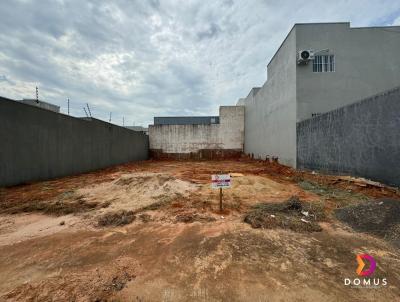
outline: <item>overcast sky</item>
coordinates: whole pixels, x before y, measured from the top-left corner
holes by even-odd
[[[35,97],[35,86],[39,86],[39,98],[60,105],[62,112],[66,112],[67,98],[70,98],[72,115],[84,116],[83,105],[88,101],[94,117],[108,120],[109,111],[113,113],[113,123],[121,124],[125,115],[125,124],[146,125],[151,123],[153,116],[172,115],[218,115],[218,105],[233,105],[241,97],[246,96],[252,87],[262,85],[266,79],[266,66],[294,23],[351,21],[351,26],[370,26],[400,24],[400,1],[310,0],[306,1],[248,0],[195,1],[133,0],[107,1],[57,0],[0,0],[0,96],[16,99]]]

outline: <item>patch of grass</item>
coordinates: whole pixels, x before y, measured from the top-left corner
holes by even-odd
[[[158,201],[146,206],[139,209],[135,212],[137,212],[152,210],[156,210],[162,208],[162,207],[167,205],[171,201],[164,199],[159,201]]]
[[[159,201],[160,202],[156,202],[144,207],[143,207],[136,211],[136,212],[145,211],[149,211],[147,210],[153,211],[151,210],[156,210],[164,206],[167,203],[163,202]]]
[[[72,190],[61,193],[58,197],[60,199],[68,199],[74,197],[76,193],[74,192],[76,191],[70,191]]]
[[[139,215],[139,217],[140,218],[142,222],[146,223],[151,221],[152,219],[150,215],[148,214],[143,214]]]
[[[6,212],[13,214],[24,212],[42,212],[46,214],[59,216],[91,210],[97,207],[98,203],[92,202],[89,203],[81,200],[77,202],[65,202],[61,201],[51,202],[34,201],[30,203],[12,207],[7,210]]]
[[[354,192],[350,190],[343,190],[323,185],[309,181],[304,181],[304,180],[297,183],[304,190],[309,191],[318,195],[324,200],[329,200],[335,203],[335,207],[338,208],[357,203],[361,201],[367,201],[371,198],[362,194]]]
[[[44,212],[48,214],[61,215],[69,214],[73,213],[84,212],[97,208],[99,204],[96,202],[88,202],[84,200],[80,199],[79,200],[71,202],[65,201],[57,201],[54,203],[49,203],[46,207]]]
[[[75,196],[75,193],[72,191],[68,191],[61,194],[54,200],[45,201],[39,200],[27,200],[23,202],[15,203],[17,202],[9,202],[4,198],[3,202],[0,203],[0,213],[15,214],[20,213],[37,212],[41,212],[45,214],[60,216],[74,213],[83,212],[89,211],[98,207],[100,205],[96,202],[90,202],[86,201],[80,196]]]
[[[177,194],[170,196],[172,195],[162,194],[164,195],[157,196],[157,201],[149,205],[143,207],[135,211],[135,213],[152,210],[157,210],[170,204],[177,199],[182,196],[181,194]]]

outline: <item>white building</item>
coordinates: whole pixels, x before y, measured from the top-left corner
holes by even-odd
[[[295,24],[269,63],[267,73],[268,78],[264,85],[258,88],[253,88],[245,99],[239,99],[238,104],[245,106],[245,153],[254,154],[254,158],[264,158],[268,155],[278,157],[280,162],[296,168],[296,123],[320,114],[355,102],[366,97],[382,92],[400,85],[400,26],[355,28],[350,27],[350,23],[315,23],[313,24]],[[307,60],[301,60],[300,53],[306,50],[310,56]]]

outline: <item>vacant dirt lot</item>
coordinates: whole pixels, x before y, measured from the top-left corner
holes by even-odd
[[[170,161],[149,161],[124,165],[92,173],[9,188],[0,190],[0,301],[335,301],[400,301],[400,254],[398,247],[400,226],[391,209],[398,209],[399,193],[394,189],[338,177],[298,171],[273,163],[247,160],[190,162]],[[358,288],[343,284],[345,278],[360,278],[355,271],[357,267],[356,256],[359,252],[373,255],[378,266],[371,278],[386,278],[388,285],[371,288]],[[219,172],[232,173],[232,188],[224,190],[224,211],[220,213],[218,207],[218,191],[210,188],[211,174]],[[353,211],[375,217],[374,223],[365,227],[365,220]],[[385,229],[392,231],[385,237]]]

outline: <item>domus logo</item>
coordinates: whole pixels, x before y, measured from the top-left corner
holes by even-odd
[[[356,258],[358,265],[356,269],[356,275],[363,277],[368,277],[374,274],[376,267],[376,261],[371,255],[367,254],[357,254]],[[375,288],[383,286],[383,287],[387,285],[387,281],[386,278],[344,278],[344,285],[353,287],[362,288]]]
[[[358,254],[356,258],[358,263],[358,266],[356,271],[357,275],[362,276],[368,276],[373,274],[376,268],[376,263],[375,259],[371,256],[367,254]],[[365,263],[363,260],[363,259],[368,260],[370,264],[369,267],[369,269],[363,271],[363,270],[365,267]]]

